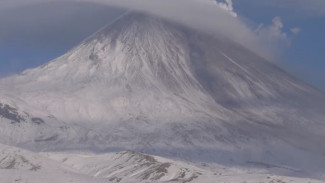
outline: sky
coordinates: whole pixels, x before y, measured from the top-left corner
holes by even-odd
[[[246,46],[253,51],[267,58],[296,76],[320,89],[325,90],[325,35],[325,0],[220,0],[216,1],[212,0],[81,0],[45,0],[41,1],[35,0],[1,0],[0,5],[0,77],[16,74],[26,69],[35,67],[45,63],[63,54],[102,27],[110,23],[128,9],[132,9],[149,12],[217,35],[226,36],[241,44]]]

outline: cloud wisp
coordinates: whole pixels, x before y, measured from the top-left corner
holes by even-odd
[[[295,27],[293,28],[290,29],[290,30],[292,34],[297,35],[301,32],[301,28]]]

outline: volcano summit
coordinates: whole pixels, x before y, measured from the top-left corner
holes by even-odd
[[[281,69],[242,46],[224,37],[213,36],[155,16],[136,12],[132,12],[121,17],[112,24],[102,29],[62,56],[38,68],[27,70],[20,74],[0,80],[0,135],[2,143],[25,148],[36,151],[44,150],[48,151],[57,150],[113,151],[130,150],[172,158],[197,162],[214,162],[226,165],[233,164],[243,166],[254,165],[270,165],[280,167],[290,167],[302,171],[316,171],[325,170],[325,141],[325,97],[323,93],[296,79]]]

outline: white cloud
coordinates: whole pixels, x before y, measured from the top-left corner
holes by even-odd
[[[213,0],[219,7],[225,10],[231,14],[232,16],[237,17],[237,13],[234,11],[233,4],[232,0],[225,0],[225,2],[219,2],[215,0]]]
[[[272,19],[273,25],[272,27],[279,31],[281,31],[281,30],[284,26],[282,21],[281,18],[282,17],[277,16]]]
[[[296,28],[291,28],[290,30],[294,35],[298,35],[301,31],[301,28],[295,27]]]
[[[283,31],[284,25],[281,18],[277,16],[272,19],[272,24],[268,26],[264,26],[262,23],[255,31],[259,41],[262,46],[265,47],[270,50],[274,53],[278,53],[279,54],[281,52],[290,45],[290,40],[284,30]]]

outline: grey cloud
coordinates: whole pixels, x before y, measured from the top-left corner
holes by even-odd
[[[6,1],[0,3],[0,78],[6,76],[23,71],[27,68],[35,67],[40,65],[63,54],[88,36],[92,34],[106,24],[111,22],[126,11],[110,7],[92,3],[78,3],[56,2],[31,2],[27,0],[22,4],[16,1]]]
[[[273,53],[266,48],[260,45],[257,37],[250,27],[249,27],[242,21],[240,17],[236,18],[220,7],[215,5],[212,1],[202,0],[131,0],[91,0],[93,2],[136,10],[143,11],[153,14],[175,21],[182,23],[193,28],[201,30],[216,35],[230,38],[234,41],[243,45],[255,52],[270,59],[273,59]],[[90,1],[88,0],[80,0],[83,1]]]
[[[0,8],[0,45],[7,44],[15,44],[13,43],[25,44],[29,47],[46,47],[50,48],[63,46],[68,48],[75,45],[80,41],[117,17],[124,12],[124,11],[109,7],[91,3],[77,3],[55,2],[44,2],[30,1],[18,3],[20,1],[15,1],[16,3],[5,3]]]
[[[275,42],[268,39],[261,39],[261,36],[257,35],[256,32],[243,21],[241,17],[236,17],[229,15],[229,11],[235,13],[232,6],[232,1],[228,0],[223,3],[224,7],[219,4],[217,6],[209,0],[64,0],[56,0],[55,2],[73,2],[77,3],[69,7],[73,9],[76,4],[80,4],[80,2],[89,3],[97,3],[100,8],[104,5],[116,7],[148,12],[186,25],[219,36],[231,38],[232,40],[245,46],[255,52],[270,59],[274,59],[275,54],[269,45],[271,44],[275,44]],[[36,18],[35,22],[27,20],[26,26],[33,27],[29,29],[38,32],[41,36],[44,28],[39,29],[44,24],[49,26],[46,27],[52,27],[45,21],[48,17],[52,23],[62,24],[62,21],[68,21],[63,24],[67,26],[65,30],[58,30],[62,32],[61,36],[65,37],[68,40],[74,37],[72,34],[76,34],[83,31],[80,25],[85,23],[84,29],[92,29],[94,26],[92,21],[96,22],[97,21],[102,23],[101,18],[97,17],[90,21],[85,22],[80,19],[68,22],[71,16],[70,12],[65,12],[61,13],[62,9],[43,18]],[[27,6],[26,1],[16,0],[15,3],[8,3],[8,8],[7,9],[23,7]],[[39,4],[40,1],[36,0],[29,0],[30,4]],[[52,17],[58,16],[62,18],[59,18],[51,21]],[[263,34],[274,33],[265,31]],[[31,13],[31,15],[37,16],[37,13]],[[53,0],[46,0],[46,2],[53,2]],[[47,32],[52,32],[50,28]],[[59,11],[60,15],[56,15]],[[7,30],[3,32],[11,32]]]

